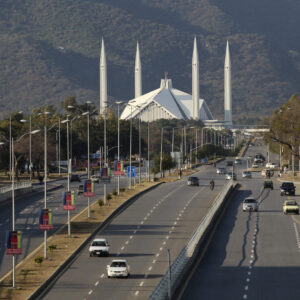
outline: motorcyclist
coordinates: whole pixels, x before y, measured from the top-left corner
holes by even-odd
[[[215,185],[214,180],[213,182],[213,178],[210,182],[210,189],[213,190]]]

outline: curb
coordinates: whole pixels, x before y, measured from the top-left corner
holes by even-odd
[[[130,198],[123,203],[106,218],[90,235],[63,263],[42,285],[27,298],[29,300],[41,299],[55,283],[74,261],[78,256],[83,249],[97,233],[101,229],[105,227],[117,216],[121,213],[128,207],[136,201],[139,197],[165,182],[160,182],[135,195]]]

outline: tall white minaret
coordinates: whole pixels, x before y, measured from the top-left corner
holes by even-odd
[[[107,68],[106,59],[104,41],[102,37],[101,53],[100,54],[100,114],[103,114],[105,111],[107,104]]]
[[[142,71],[140,55],[139,47],[139,43],[137,42],[136,56],[135,63],[135,98],[136,98],[142,95]]]
[[[224,113],[225,125],[229,126],[230,128],[232,125],[232,96],[231,75],[231,63],[230,59],[229,42],[227,41],[226,47],[226,51],[224,67]]]
[[[193,110],[193,119],[198,120],[199,118],[199,63],[198,54],[196,36],[194,39],[194,45],[192,63],[192,90]]]

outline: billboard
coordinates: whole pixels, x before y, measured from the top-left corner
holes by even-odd
[[[21,255],[22,253],[22,232],[20,231],[7,231],[6,234],[6,254],[9,255]]]
[[[39,229],[44,230],[51,230],[53,229],[52,218],[52,209],[44,208],[39,210]]]
[[[63,209],[66,210],[75,210],[75,195],[74,191],[66,191],[68,192],[63,192]]]
[[[114,175],[124,175],[124,165],[123,161],[121,161],[115,160],[114,163]]]
[[[84,193],[83,193],[85,197],[91,197],[95,196],[94,181],[93,183],[90,179],[84,181]]]

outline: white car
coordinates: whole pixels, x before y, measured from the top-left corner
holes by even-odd
[[[274,169],[279,167],[279,165],[275,163],[267,163],[266,166],[267,168]]]
[[[90,245],[89,250],[89,255],[92,256],[99,256],[104,255],[109,256],[109,245],[106,239],[100,238],[96,239],[94,239]]]
[[[242,177],[245,178],[252,178],[252,175],[250,171],[243,171],[242,173]]]
[[[218,167],[220,168],[217,168],[216,173],[221,175],[222,174],[226,174],[227,170],[226,172],[226,168],[222,167]]]
[[[260,166],[256,163],[253,163],[252,166],[252,168],[258,168]]]
[[[112,261],[110,265],[107,265],[107,276],[108,278],[113,277],[129,277],[130,275],[130,266],[128,265],[126,260],[117,259]]]
[[[243,211],[256,211],[258,210],[258,206],[257,202],[255,198],[249,197],[250,198],[246,198],[243,202]]]
[[[228,172],[225,178],[227,180],[232,180],[230,179],[237,180],[237,178],[236,173],[229,171],[231,172]]]
[[[234,162],[234,164],[241,164],[242,162],[242,160],[238,158],[236,158]]]

